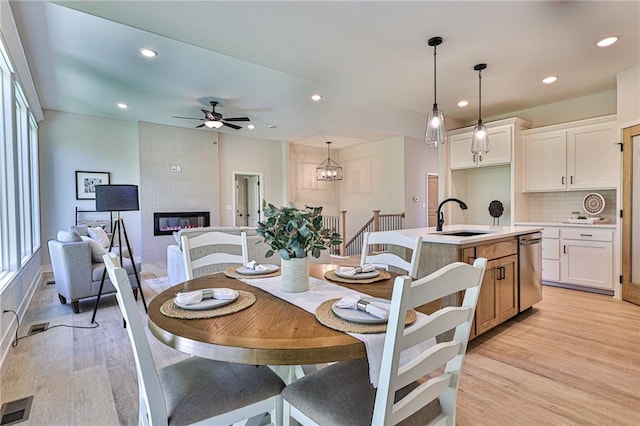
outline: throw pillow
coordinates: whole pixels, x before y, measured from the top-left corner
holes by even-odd
[[[79,224],[81,225],[77,225],[69,226],[69,231],[78,233],[81,236],[88,236],[88,225],[84,224]]]
[[[87,231],[88,232],[88,236],[100,244],[103,248],[108,249],[110,245],[110,240],[106,232],[102,228],[98,227],[89,227]]]
[[[79,234],[75,232],[66,231],[62,230],[57,231],[57,235],[56,239],[61,242],[65,243],[74,242],[81,242],[82,240]]]
[[[91,253],[91,258],[93,263],[104,263],[103,255],[109,252],[104,248],[97,242],[89,237],[81,237],[83,241],[88,241]]]

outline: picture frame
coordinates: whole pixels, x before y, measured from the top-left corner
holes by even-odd
[[[110,184],[110,172],[80,171],[75,171],[76,181],[76,200],[95,200],[95,185],[106,185]]]

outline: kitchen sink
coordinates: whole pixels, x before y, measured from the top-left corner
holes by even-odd
[[[458,231],[450,231],[436,232],[431,234],[442,235],[451,236],[468,237],[482,235],[491,233],[491,231],[475,230],[462,230]]]

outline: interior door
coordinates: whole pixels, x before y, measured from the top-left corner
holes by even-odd
[[[622,299],[640,306],[640,193],[635,193],[635,189],[640,188],[640,124],[623,130],[623,205],[622,230],[622,273],[623,277],[622,292]]]
[[[432,174],[428,174],[427,177],[427,226],[432,227],[437,225],[437,219],[436,214],[438,203],[438,175]]]
[[[239,175],[236,179],[236,226],[248,226],[248,207],[247,188],[248,190],[247,178]]]
[[[260,181],[259,176],[255,175],[247,177],[247,202],[248,226],[256,227],[260,219]]]

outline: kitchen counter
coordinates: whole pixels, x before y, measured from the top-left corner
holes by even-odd
[[[566,222],[541,222],[520,222],[516,223],[516,227],[523,226],[537,226],[548,227],[552,226],[575,227],[600,228],[617,229],[617,223],[589,224],[577,224]]]
[[[423,236],[423,243],[433,243],[459,245],[473,244],[474,245],[481,244],[495,240],[505,238],[537,232],[541,232],[543,228],[540,226],[502,226],[470,225],[454,225],[444,226],[441,232],[436,231],[435,227],[403,229],[398,231],[403,234],[412,237]],[[448,232],[479,231],[484,233],[471,236],[463,236],[447,235]]]

